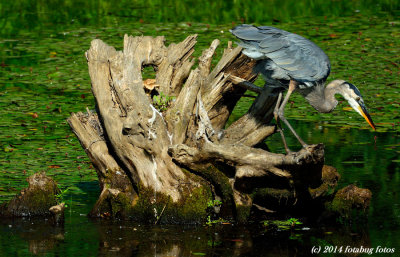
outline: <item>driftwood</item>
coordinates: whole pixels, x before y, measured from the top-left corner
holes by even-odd
[[[96,217],[115,217],[152,220],[158,222],[202,221],[206,215],[207,203],[213,199],[222,199],[221,215],[246,221],[253,205],[259,210],[274,212],[280,210],[259,199],[271,198],[278,199],[289,195],[293,200],[286,206],[301,208],[296,202],[311,202],[321,198],[329,189],[320,187],[324,185],[323,178],[324,150],[323,145],[312,145],[298,152],[286,155],[272,153],[260,148],[266,138],[275,132],[275,126],[270,125],[277,96],[265,88],[257,88],[249,84],[258,77],[253,71],[255,61],[242,54],[240,47],[232,48],[230,44],[216,66],[211,69],[211,60],[220,41],[214,40],[209,48],[204,50],[199,60],[197,68],[193,69],[196,60],[192,56],[197,36],[193,34],[180,43],[165,46],[163,37],[138,37],[124,36],[124,51],[118,51],[98,39],[92,41],[90,49],[86,53],[93,93],[96,100],[96,111],[72,114],[68,121],[96,169],[102,190],[100,196],[90,215]],[[228,127],[227,121],[235,106],[247,89],[259,93],[247,113]],[[176,98],[163,104],[169,107],[161,110],[151,97],[158,94]],[[156,71],[155,80],[143,81],[141,70],[146,66],[152,66]],[[268,189],[258,195],[257,189]]]
[[[53,217],[53,221],[55,225],[59,225],[64,223],[64,218],[65,204],[64,202],[57,205],[50,207],[49,210],[51,213]]]

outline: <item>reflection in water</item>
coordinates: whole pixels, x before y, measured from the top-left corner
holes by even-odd
[[[0,256],[6,256],[10,255],[9,249],[22,249],[26,247],[30,254],[56,256],[203,256],[310,256],[312,246],[329,246],[372,247],[367,230],[352,230],[348,227],[339,228],[335,227],[328,227],[308,229],[304,227],[298,230],[286,231],[267,230],[259,225],[242,226],[230,224],[226,225],[218,225],[214,227],[202,226],[154,226],[140,225],[129,222],[118,222],[91,220],[81,217],[86,221],[79,224],[80,229],[74,232],[78,227],[71,223],[66,223],[65,228],[51,226],[49,222],[36,220],[2,221],[0,225],[1,233]],[[12,235],[13,240],[6,240],[5,235]]]
[[[29,243],[29,251],[33,254],[37,255],[44,254],[50,251],[57,246],[59,242],[64,240],[64,235],[60,233],[60,234],[53,235],[48,237],[49,238],[41,236],[43,238],[33,239],[28,239]],[[30,238],[33,235],[29,235]]]
[[[318,128],[309,123],[292,121],[301,134],[306,140],[308,131],[312,136],[310,142],[325,142],[326,150],[326,163],[336,167],[342,176],[340,188],[356,181],[358,186],[372,189],[373,195],[368,224],[357,224],[361,227],[348,226],[340,228],[334,227],[322,227],[306,224],[312,229],[289,231],[267,231],[258,224],[249,226],[221,225],[215,227],[189,226],[147,226],[126,222],[117,222],[88,220],[84,214],[88,213],[98,195],[97,185],[80,184],[86,194],[74,194],[66,197],[69,206],[67,210],[64,228],[54,227],[47,220],[0,220],[0,256],[26,255],[71,256],[228,256],[310,256],[312,246],[375,247],[386,247],[399,249],[400,244],[399,215],[400,211],[399,198],[399,175],[400,167],[397,154],[390,146],[397,147],[399,136],[393,133],[380,133],[376,142],[369,131],[353,129],[343,130],[336,128],[324,128],[320,134]],[[273,152],[284,151],[279,136],[274,136],[268,143]],[[294,149],[299,146],[295,138],[288,138],[289,146]]]
[[[152,5],[158,8],[139,8],[158,1],[140,1],[127,8],[126,1],[110,4],[105,1],[36,1],[17,0],[1,2],[0,14],[0,50],[2,54],[0,62],[0,117],[0,156],[1,162],[0,201],[8,200],[21,189],[26,174],[45,169],[51,175],[65,188],[71,188],[66,198],[69,206],[64,229],[51,226],[48,221],[16,220],[0,220],[0,256],[46,255],[51,256],[182,256],[196,255],[219,256],[310,256],[310,248],[317,245],[393,247],[400,251],[400,143],[399,129],[386,126],[390,133],[372,133],[367,130],[349,129],[348,112],[337,110],[331,116],[317,115],[302,107],[302,102],[294,102],[287,112],[294,119],[306,118],[317,122],[290,121],[302,138],[311,143],[323,142],[326,147],[326,163],[336,167],[342,176],[341,187],[355,182],[358,186],[371,189],[373,194],[368,225],[362,230],[326,228],[287,232],[266,232],[256,226],[246,228],[228,225],[212,228],[204,227],[164,226],[148,227],[127,223],[123,224],[89,221],[82,214],[87,214],[98,196],[96,179],[84,152],[64,121],[71,113],[93,106],[94,100],[90,92],[86,61],[83,54],[93,38],[103,38],[109,45],[119,46],[124,33],[136,35],[165,35],[169,42],[178,42],[189,34],[199,34],[197,49],[198,55],[214,38],[219,38],[224,46],[230,38],[221,32],[231,28],[231,21],[239,18],[235,8],[224,8],[233,11],[219,16],[221,9],[195,1],[208,8],[190,8],[208,15],[196,15],[200,21],[207,17],[226,25],[216,27],[210,19],[211,26],[200,23],[176,23],[149,24],[158,20],[194,20],[191,14],[176,7],[186,6],[184,1],[173,5]],[[398,103],[397,99],[398,75],[395,57],[399,50],[392,38],[398,36],[398,24],[393,17],[385,18],[380,11],[385,10],[395,17],[398,5],[391,1],[381,1],[380,6],[367,1],[318,1],[323,9],[316,4],[312,10],[341,16],[354,12],[353,4],[358,5],[356,17],[332,18],[305,14],[313,8],[303,9],[304,1],[280,0],[272,4],[265,15],[246,14],[265,23],[265,19],[292,17],[292,11],[309,17],[290,24],[280,23],[279,27],[298,31],[324,45],[332,59],[337,78],[341,74],[351,75],[354,81],[362,81],[371,92],[366,93],[380,123],[398,125]],[[267,143],[273,152],[285,152],[278,134]],[[249,5],[241,5],[242,1],[235,1],[236,5],[249,8],[256,13],[263,9],[254,5],[265,6],[263,1]],[[289,147],[294,150],[300,145],[288,135]],[[245,112],[253,99],[248,98],[240,111]],[[368,15],[365,10],[371,10],[382,18]],[[355,120],[350,126],[358,127],[361,120]],[[145,22],[139,20],[134,13],[140,13]],[[344,57],[346,66],[341,65],[340,55]],[[329,117],[338,122],[333,128]],[[37,112],[38,117],[33,118],[28,114]],[[62,169],[49,168],[54,165],[61,165]],[[219,15],[209,15],[210,8]],[[343,42],[353,39],[358,38],[349,44]]]
[[[0,220],[0,256],[25,255],[72,256],[220,256],[310,256],[312,246],[374,247],[378,246],[396,248],[400,247],[399,216],[399,170],[398,155],[389,147],[398,143],[398,135],[391,133],[380,133],[375,144],[373,137],[369,131],[353,129],[343,130],[336,128],[325,128],[321,134],[318,128],[309,123],[292,121],[305,138],[310,130],[312,135],[310,142],[325,142],[326,150],[326,163],[335,166],[342,175],[341,187],[354,182],[359,186],[371,189],[373,194],[368,225],[361,224],[344,227],[323,227],[307,224],[311,229],[288,231],[267,231],[258,224],[246,226],[230,225],[219,225],[215,227],[189,226],[148,226],[125,222],[119,222],[88,220],[84,214],[88,213],[98,195],[97,185],[82,185],[86,193],[68,196],[69,201],[64,228],[53,227],[48,220]],[[279,135],[268,142],[273,152],[283,151]],[[298,144],[294,138],[288,138],[289,147],[295,148]],[[354,142],[346,145],[345,142]]]
[[[8,250],[13,250],[13,243],[10,239],[14,236],[21,240],[27,242],[28,246],[27,248],[31,254],[38,255],[42,255],[49,252],[56,252],[59,245],[64,242],[64,227],[54,226],[52,221],[37,218],[33,219],[18,218],[14,220],[9,219],[2,220],[0,224],[3,236],[0,236],[2,243],[2,249],[5,245],[11,248]],[[5,256],[6,251],[0,251],[0,256]]]

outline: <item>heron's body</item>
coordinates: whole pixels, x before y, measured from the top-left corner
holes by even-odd
[[[265,26],[258,27],[244,24],[238,26],[230,31],[241,41],[238,44],[243,47],[243,53],[251,58],[257,60],[255,71],[261,73],[266,81],[265,88],[272,89],[279,92],[279,98],[275,112],[275,116],[278,122],[278,117],[285,122],[294,134],[304,146],[305,144],[298,136],[284,117],[283,112],[286,104],[291,93],[296,90],[303,95],[314,108],[320,112],[331,112],[336,106],[338,102],[335,98],[335,94],[341,94],[357,112],[361,114],[375,130],[375,127],[367,111],[360,93],[358,89],[352,84],[342,80],[337,80],[333,81],[325,87],[324,84],[330,72],[330,62],[328,56],[315,44],[309,40],[296,34],[291,33],[277,28]],[[288,93],[281,104],[282,92],[288,88]]]
[[[330,62],[328,56],[316,45],[312,42],[296,34],[268,26],[256,27],[249,25],[241,25],[231,30],[232,34],[242,41],[238,44],[244,48],[243,53],[250,57],[259,61],[256,68],[264,77],[269,86],[287,88],[291,79],[298,82],[298,88],[301,89],[318,85],[323,85],[330,73]]]

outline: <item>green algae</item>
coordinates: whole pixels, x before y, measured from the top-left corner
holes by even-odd
[[[374,199],[369,228],[370,234],[362,240],[351,231],[339,235],[335,231],[332,235],[342,239],[329,244],[340,245],[362,241],[362,245],[384,245],[398,248],[398,231],[400,209],[398,187],[400,182],[398,157],[399,151],[399,132],[398,74],[399,60],[398,33],[399,1],[393,0],[377,1],[280,1],[265,6],[265,1],[246,2],[238,1],[226,8],[216,8],[212,3],[225,7],[223,3],[213,1],[202,4],[202,8],[190,8],[189,12],[174,5],[158,5],[151,1],[139,4],[127,1],[111,4],[106,1],[18,1],[1,2],[0,11],[0,51],[2,55],[0,59],[0,155],[2,161],[0,171],[0,201],[7,201],[19,192],[28,176],[38,171],[45,171],[56,179],[63,188],[71,188],[66,198],[71,202],[69,221],[82,228],[67,224],[66,247],[64,243],[55,250],[46,250],[49,256],[93,255],[101,248],[107,255],[114,249],[105,245],[121,236],[121,230],[117,229],[109,238],[99,242],[97,227],[87,221],[85,215],[99,195],[96,175],[82,148],[65,121],[69,113],[94,108],[87,68],[83,54],[88,49],[91,40],[98,37],[120,48],[123,34],[146,35],[166,35],[167,42],[177,42],[190,33],[199,33],[199,40],[195,55],[217,37],[225,46],[228,39],[234,40],[226,31],[235,24],[256,22],[260,25],[272,25],[307,36],[323,48],[331,58],[333,68],[331,78],[348,78],[359,87],[380,133],[371,134],[365,123],[359,130],[362,119],[354,112],[338,108],[333,114],[321,115],[310,109],[301,97],[294,95],[293,102],[286,112],[293,126],[307,142],[324,142],[326,146],[326,160],[343,174],[341,184],[346,185],[355,181],[364,187],[374,189]],[[5,228],[1,238],[0,255],[29,255],[27,235],[20,236],[12,230]],[[259,247],[258,256],[285,246],[284,239],[275,240],[276,249],[265,244],[272,239],[267,237],[254,241],[254,236],[250,241],[254,249]],[[213,244],[223,242],[219,254],[237,254],[236,249],[230,251],[233,236],[240,237],[235,228],[227,238],[212,239]],[[137,232],[144,235],[145,239],[132,239],[130,247],[143,243],[147,249],[153,249],[148,239],[161,231],[157,227]],[[201,240],[191,240],[188,249],[215,255],[215,247],[205,252],[205,246],[200,244],[207,235],[201,234]],[[295,251],[306,256],[312,245],[324,245],[329,239],[295,245]],[[279,137],[274,137],[268,142],[274,152],[284,152]],[[233,120],[246,111],[252,100],[243,99],[237,109]],[[51,229],[47,227],[31,239],[36,240]],[[299,146],[287,135],[291,150]],[[133,227],[128,227],[124,234],[132,235]],[[181,237],[186,243],[192,232]],[[110,227],[104,227],[104,234],[109,232]],[[241,248],[244,254],[249,254],[246,248]],[[198,10],[204,14],[192,13]],[[217,56],[223,52],[217,49]]]
[[[116,26],[97,27],[92,25],[81,27],[72,24],[66,29],[59,31],[55,28],[44,27],[40,35],[22,30],[20,36],[0,40],[1,57],[0,80],[0,129],[0,158],[4,161],[0,170],[1,179],[0,186],[1,200],[8,200],[21,189],[21,182],[28,176],[38,171],[44,171],[59,181],[62,188],[71,188],[70,194],[83,199],[86,191],[74,185],[78,182],[93,182],[97,180],[91,164],[65,120],[73,112],[95,108],[84,54],[93,39],[101,38],[111,45],[121,46],[124,33],[135,35],[166,35],[167,43],[180,41],[190,34],[199,33],[198,42],[194,55],[198,57],[213,39],[219,38],[223,47],[232,38],[227,31],[232,24],[218,25],[192,22],[190,26],[184,23],[153,24],[121,19]],[[276,24],[280,28],[296,32],[311,39],[323,48],[332,59],[332,78],[348,78],[351,73],[351,82],[359,86],[365,101],[380,132],[396,131],[400,128],[397,121],[399,106],[397,102],[398,50],[396,44],[398,23],[389,16],[369,16],[359,13],[350,17],[332,17],[295,18],[295,22]],[[288,118],[307,122],[291,121],[295,126],[298,133],[308,142],[323,142],[327,144],[339,141],[351,142],[363,135],[361,143],[370,144],[374,142],[368,131],[355,133],[349,129],[356,127],[366,129],[368,125],[356,113],[339,108],[332,114],[319,114],[313,110],[295,93],[291,105],[286,111]],[[369,161],[363,164],[371,167],[382,166],[378,162],[384,156],[398,164],[391,156],[397,154],[399,137],[396,133],[392,137],[377,133],[377,144],[388,145],[379,158],[375,158],[373,150],[366,157]],[[240,102],[231,118],[235,120],[247,110],[253,99],[246,98]],[[278,151],[284,151],[279,140],[273,137],[268,144]],[[346,158],[350,150],[340,149],[333,149],[339,152],[338,158]],[[222,54],[222,46],[217,50],[213,66]],[[327,161],[335,161],[335,155]],[[223,193],[228,192],[229,189],[221,189]],[[289,135],[288,142],[294,144]],[[257,84],[262,84],[263,80],[258,80]],[[345,166],[339,162],[337,166]],[[328,158],[331,151],[327,150]]]
[[[236,222],[241,223],[247,223],[249,220],[251,208],[251,206],[241,205],[236,205]]]
[[[156,192],[152,189],[141,186],[139,190],[139,197],[132,207],[132,202],[126,201],[120,201],[126,205],[121,208],[125,209],[127,217],[133,220],[150,223],[170,224],[183,223],[197,223],[199,224],[205,222],[207,215],[207,202],[211,199],[212,195],[209,188],[206,186],[201,186],[193,188],[189,191],[186,191],[178,202],[173,202],[169,196]]]
[[[332,201],[325,203],[325,208],[329,211],[335,213],[339,222],[346,223],[350,222],[364,220],[364,222],[369,214],[365,211],[369,208],[370,200],[372,195],[370,190],[366,189],[361,189],[353,185],[350,185],[337,191]]]
[[[60,191],[56,183],[52,179],[48,177],[43,173],[38,173],[29,177],[28,182],[29,182],[29,186],[23,190],[17,195],[7,203],[3,203],[3,204],[0,208],[0,216],[11,217],[23,217],[46,216],[50,216],[49,208],[53,206],[58,204],[57,194],[61,192]]]
[[[196,173],[203,177],[207,180],[210,181],[214,188],[216,194],[221,197],[222,201],[221,207],[220,214],[226,218],[233,218],[234,214],[231,210],[234,210],[234,206],[232,205],[233,201],[233,192],[232,187],[227,176],[216,167],[212,165],[208,165],[207,167],[197,170]]]

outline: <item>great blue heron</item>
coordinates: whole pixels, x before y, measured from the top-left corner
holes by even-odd
[[[328,113],[332,111],[338,103],[334,94],[340,94],[347,100],[352,108],[366,119],[370,126],[375,130],[375,126],[367,110],[360,92],[357,87],[350,83],[343,80],[334,80],[325,87],[324,84],[330,72],[330,62],[328,56],[315,44],[307,39],[300,36],[277,28],[266,26],[257,27],[252,25],[242,24],[229,31],[241,41],[238,43],[243,49],[243,53],[249,57],[258,61],[254,69],[263,75],[266,82],[264,88],[275,89],[279,94],[274,114],[279,130],[281,134],[286,151],[290,152],[288,148],[281,128],[279,123],[279,119],[283,121],[304,147],[307,145],[296,133],[284,116],[284,109],[292,92],[297,91],[304,96],[307,101],[318,111],[322,113]],[[288,88],[288,92],[282,102],[282,92]]]

